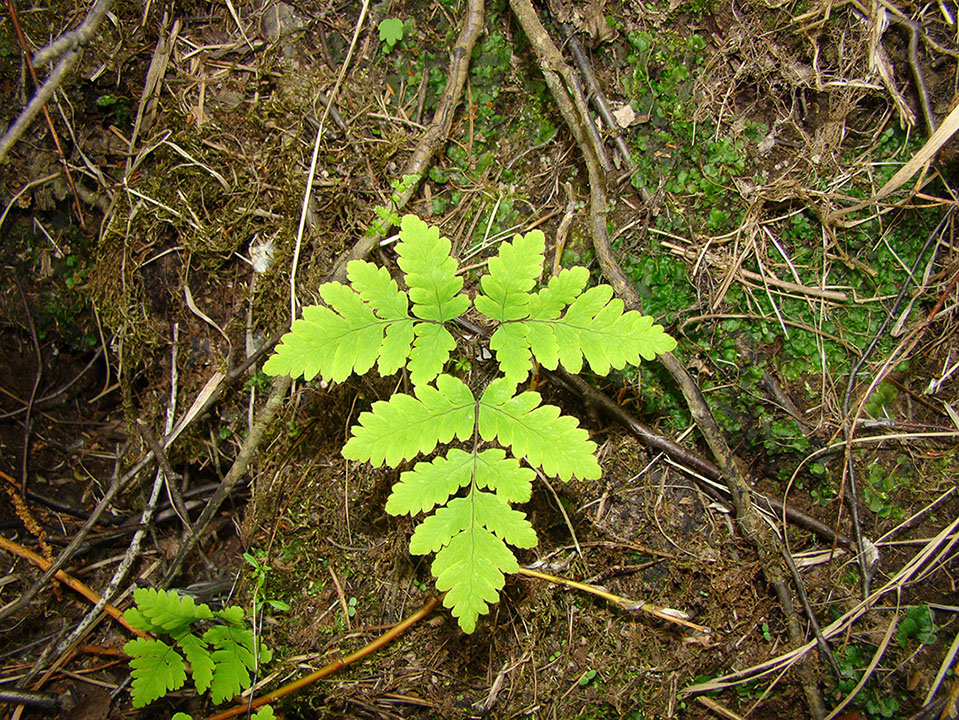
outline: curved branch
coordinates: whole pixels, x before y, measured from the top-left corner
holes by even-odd
[[[600,166],[598,150],[590,141],[585,103],[578,84],[567,79],[571,72],[541,23],[529,0],[510,0],[510,5],[524,29],[538,58],[541,70],[563,116],[575,137],[586,162],[590,191],[590,217],[594,250],[604,275],[629,308],[639,309],[642,305],[639,297],[612,254],[606,223],[607,206],[605,188],[605,177]],[[791,641],[797,645],[803,644],[803,637],[791,595],[788,590],[778,541],[751,501],[751,492],[748,482],[734,461],[732,452],[700,389],[679,360],[670,352],[659,355],[664,365],[680,387],[695,421],[715,457],[729,490],[739,526],[743,533],[755,546],[766,577],[775,590],[785,616]],[[813,678],[804,676],[803,685],[812,714],[817,718],[825,717],[825,707]]]

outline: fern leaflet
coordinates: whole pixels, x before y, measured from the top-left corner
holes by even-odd
[[[231,699],[251,684],[250,671],[256,668],[254,645],[255,640],[251,629],[228,623],[209,628],[204,634],[203,640],[214,648],[211,655],[214,666],[214,674],[210,689],[212,700],[217,704]]]
[[[479,434],[487,441],[497,440],[502,444],[510,447],[516,455],[523,457],[533,466],[540,466],[546,474],[567,480],[573,475],[585,479],[600,478],[601,471],[594,455],[596,444],[588,440],[588,432],[578,427],[577,421],[569,416],[560,415],[559,409],[550,405],[540,405],[541,397],[537,392],[524,392],[514,396],[515,384],[509,378],[501,378],[488,386],[479,403],[478,420]]]
[[[490,274],[481,280],[483,293],[475,298],[474,305],[484,315],[501,323],[490,338],[490,344],[505,375],[518,382],[524,380],[532,366],[532,356],[549,369],[555,369],[560,362],[569,372],[577,373],[581,370],[584,356],[596,374],[607,375],[611,368],[621,369],[628,364],[638,365],[641,357],[650,361],[656,354],[674,349],[676,342],[648,317],[634,311],[625,312],[622,300],[612,298],[612,288],[601,285],[582,292],[589,277],[585,268],[564,269],[536,294],[530,292],[542,266],[543,236],[538,230],[524,236],[516,235],[512,243],[502,243],[498,256],[489,261]]]
[[[498,255],[488,261],[489,273],[481,278],[480,282],[483,292],[474,301],[475,307],[489,318],[502,322],[525,319],[528,315],[529,292],[542,272],[545,237],[541,231],[535,230],[524,236],[516,235],[512,243],[502,243]]]
[[[186,680],[186,670],[183,657],[172,647],[162,641],[138,638],[127,643],[124,647],[124,652],[131,656],[132,679],[131,694],[134,708],[141,708],[172,691],[181,688]]]
[[[520,465],[515,459],[507,458],[503,450],[494,447],[470,454],[454,447],[443,457],[437,457],[432,462],[418,462],[413,470],[402,473],[399,482],[394,486],[386,505],[387,512],[394,515],[411,514],[431,511],[435,506],[444,504],[460,488],[475,482],[477,487],[490,489],[506,499],[515,502],[525,502],[530,500],[533,471]]]
[[[215,663],[208,650],[206,641],[191,633],[178,639],[178,644],[183,650],[187,660],[190,664],[193,672],[193,681],[198,693],[206,692],[210,687],[213,680],[216,667]]]
[[[421,319],[441,323],[452,320],[461,315],[469,306],[470,302],[468,297],[460,293],[464,281],[456,275],[457,263],[450,255],[451,245],[447,238],[440,236],[438,229],[427,226],[425,222],[413,215],[405,215],[401,222],[400,241],[395,248],[399,257],[398,264],[405,273],[414,315]]]
[[[404,394],[396,394],[388,401],[375,402],[371,411],[360,414],[359,424],[353,428],[353,435],[343,448],[342,455],[348,459],[369,461],[376,468],[385,462],[392,467],[419,454],[432,452],[438,443],[447,443],[455,436],[464,440],[472,434],[474,421],[474,401],[472,393],[463,382],[449,375],[440,375],[436,380],[436,386],[422,385],[415,388],[415,397]]]

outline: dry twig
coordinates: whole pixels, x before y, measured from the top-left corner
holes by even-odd
[[[79,47],[90,41],[114,0],[97,0],[81,25],[74,30],[64,34],[55,41],[35,54],[33,60],[34,65],[41,65],[58,56],[63,55],[42,86],[0,139],[0,161],[2,161],[61,84],[79,56]]]

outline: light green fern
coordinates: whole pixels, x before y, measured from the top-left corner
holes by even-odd
[[[141,708],[172,691],[180,689],[186,682],[188,662],[192,674],[194,687],[199,694],[209,690],[214,703],[221,703],[231,699],[251,685],[250,673],[255,671],[258,662],[268,662],[272,654],[262,643],[258,643],[251,628],[245,625],[244,610],[236,606],[213,612],[206,604],[196,604],[191,597],[172,591],[141,588],[134,591],[136,606],[126,611],[124,617],[132,627],[156,635],[168,636],[169,640],[138,638],[125,644],[124,652],[131,657],[132,678],[131,695],[134,707]]]
[[[530,292],[541,271],[545,246],[543,233],[534,231],[501,246],[498,256],[489,260],[489,274],[481,279],[482,294],[474,300],[475,307],[487,317],[501,323],[490,338],[490,344],[505,375],[519,382],[527,377],[534,355],[539,363],[548,369],[554,369],[561,363],[567,371],[577,373],[581,370],[584,356],[595,374],[606,375],[611,370],[639,364],[641,358],[652,361],[656,354],[673,350],[675,341],[652,323],[652,318],[635,311],[624,312],[622,300],[612,297],[612,288],[605,284],[584,291],[589,275],[584,267],[564,269],[537,293]]]
[[[478,619],[498,598],[506,576],[519,568],[512,548],[532,548],[538,543],[532,524],[511,504],[529,501],[536,467],[551,477],[597,479],[601,474],[588,433],[535,392],[517,390],[536,361],[547,368],[580,372],[585,361],[600,376],[675,348],[675,341],[648,317],[625,309],[607,285],[585,288],[590,274],[583,268],[566,269],[536,290],[544,264],[545,238],[539,230],[516,236],[491,259],[472,305],[495,324],[488,342],[503,375],[474,392],[464,381],[442,372],[456,343],[448,325],[470,308],[448,240],[415,216],[404,216],[396,252],[408,291],[401,290],[385,269],[357,260],[348,266],[350,286],[331,283],[320,289],[325,306],[307,308],[264,367],[268,373],[341,381],[352,373],[363,374],[375,365],[383,376],[408,368],[413,394],[398,393],[363,412],[342,452],[345,458],[394,467],[456,440],[463,443],[402,473],[385,506],[389,514],[427,515],[413,533],[409,547],[413,554],[436,553],[431,568],[447,605],[465,632],[473,632]]]
[[[395,248],[411,291],[402,292],[386,270],[363,261],[352,261],[348,267],[349,286],[334,282],[324,284],[319,291],[327,306],[310,306],[304,309],[303,318],[296,321],[264,366],[264,371],[273,375],[287,374],[311,380],[319,375],[330,381],[340,382],[354,373],[363,374],[377,364],[380,375],[389,375],[406,365],[416,386],[429,382],[439,374],[455,346],[455,340],[444,324],[462,315],[469,306],[469,298],[460,292],[464,281],[456,275],[457,262],[449,256],[451,243],[416,217],[407,214],[401,221],[400,241]]]

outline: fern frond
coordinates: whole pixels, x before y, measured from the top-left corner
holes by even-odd
[[[662,326],[654,325],[652,318],[633,311],[623,312],[623,302],[617,298],[612,298],[612,287],[601,284],[586,291],[570,305],[563,317],[551,324],[560,346],[559,360],[568,371],[575,373],[580,372],[583,356],[588,361],[592,370],[601,375],[607,375],[611,367],[621,369],[627,364],[639,365],[640,357],[651,361],[658,353],[670,351],[676,347],[676,341],[664,332]]]
[[[354,290],[358,292],[361,298],[370,305],[378,319],[385,321],[385,336],[380,347],[377,362],[378,371],[383,377],[393,374],[405,364],[411,350],[414,322],[409,313],[409,299],[406,293],[401,291],[386,269],[358,259],[348,264],[348,277]]]
[[[124,644],[124,652],[131,657],[130,664],[132,671],[131,699],[135,708],[141,708],[172,691],[182,687],[186,679],[186,673],[184,659],[174,648],[160,640],[138,638]]]
[[[211,698],[215,704],[231,699],[251,685],[250,672],[256,670],[255,639],[252,629],[229,623],[211,627],[204,633],[203,640],[213,647],[211,656],[214,666],[213,678],[210,687]]]
[[[492,490],[506,501],[524,503],[530,501],[532,489],[532,481],[535,477],[534,471],[527,467],[521,466],[517,460],[506,456],[505,452],[498,448],[490,448],[477,453],[474,481],[478,487]]]
[[[499,601],[499,591],[505,583],[504,574],[517,572],[518,564],[513,554],[502,540],[482,527],[475,527],[470,530],[459,533],[437,554],[431,567],[436,580],[437,589],[446,593],[444,603],[458,620],[460,626],[466,634],[474,632],[478,615],[487,613],[489,605]]]
[[[490,337],[489,348],[496,353],[497,360],[505,376],[513,378],[518,382],[524,380],[532,366],[531,359],[531,343],[529,337],[531,324],[523,322],[501,324]]]
[[[531,465],[541,467],[546,474],[567,480],[574,475],[583,479],[600,478],[601,470],[593,454],[596,447],[573,417],[560,415],[560,410],[554,406],[540,404],[541,396],[535,392],[524,392],[514,396],[516,384],[507,378],[500,378],[488,386],[479,402],[478,427],[480,435],[487,441],[496,440],[512,449],[516,455],[524,457]]]
[[[392,467],[421,453],[429,453],[440,443],[448,442],[455,436],[461,439],[467,439],[473,431],[475,401],[469,388],[461,381],[449,375],[439,375],[436,379],[436,386],[422,385],[414,387],[415,397],[398,393],[388,400],[374,403],[371,411],[360,414],[359,424],[352,429],[353,434],[342,450],[343,456],[348,459],[368,461],[376,468],[385,462]]]
[[[410,543],[410,551],[414,554],[424,554],[437,551],[448,544],[458,534],[465,531],[472,532],[475,527],[483,527],[514,546],[526,548],[535,546],[537,542],[535,532],[523,513],[512,509],[504,499],[496,494],[474,490],[466,496],[455,498],[428,517],[415,530]]]
[[[401,221],[400,241],[396,246],[399,266],[405,273],[414,315],[423,320],[442,323],[460,316],[469,307],[469,299],[460,293],[464,281],[456,275],[457,263],[450,255],[451,245],[447,238],[440,236],[438,228],[428,226],[419,218],[413,215],[405,215]]]
[[[448,451],[445,457],[437,457],[429,462],[418,462],[413,470],[402,472],[399,481],[393,487],[385,508],[390,515],[415,515],[421,512],[429,512],[437,505],[445,503],[454,492],[470,483],[474,472],[475,462],[474,455],[455,448]]]
[[[564,309],[577,298],[586,286],[589,279],[589,272],[585,267],[577,266],[570,268],[565,268],[549,280],[548,284],[530,297],[529,303],[530,317],[541,320],[546,320],[558,318]]]
[[[363,261],[352,261],[347,268],[352,287],[335,282],[326,283],[319,289],[326,306],[311,306],[304,308],[303,317],[294,323],[264,367],[264,371],[273,375],[289,374],[311,380],[319,375],[330,381],[340,382],[353,373],[364,374],[376,363],[381,375],[391,375],[404,365],[410,353],[414,322],[408,311],[409,300],[386,270]]]

